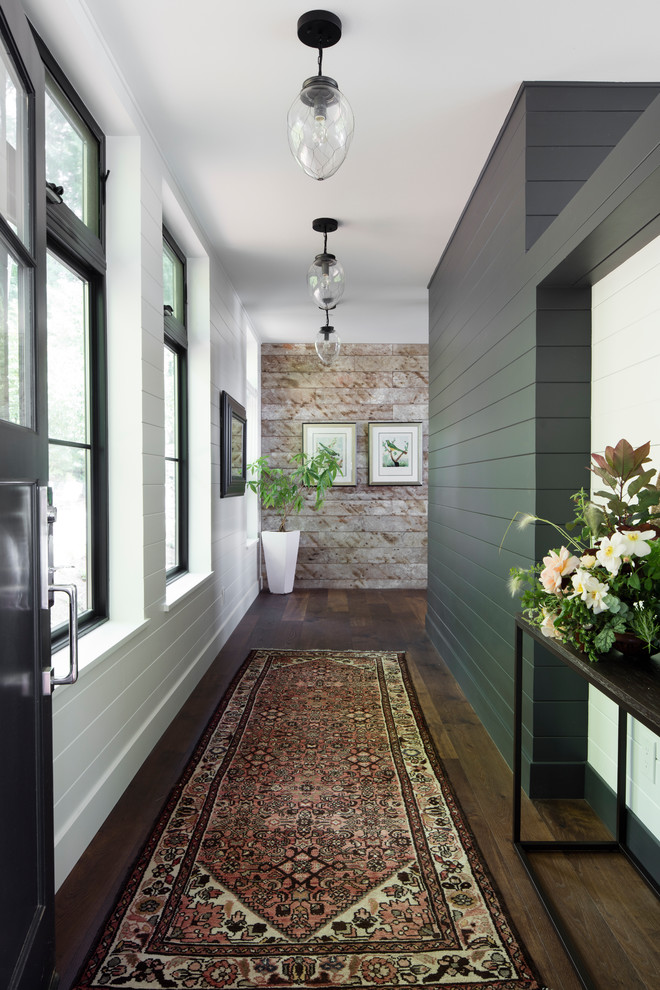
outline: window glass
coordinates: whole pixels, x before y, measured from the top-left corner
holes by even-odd
[[[165,457],[177,457],[178,452],[177,379],[178,368],[177,355],[170,345],[166,345],[164,352],[165,415]]]
[[[28,130],[28,105],[25,91],[6,50],[0,45],[0,83],[4,95],[0,100],[0,192],[0,212],[12,230],[26,246],[30,246],[29,184],[27,180],[28,157],[29,153],[27,136]]]
[[[99,234],[99,174],[98,141],[51,78],[47,77],[46,98],[46,178],[48,182],[63,188],[62,197],[65,203],[82,222],[95,233]]]
[[[53,531],[53,546],[56,583],[75,583],[78,588],[78,609],[80,614],[86,612],[92,600],[90,582],[90,465],[91,445],[89,441],[89,287],[87,281],[49,252],[47,270],[47,334],[49,433],[49,484],[53,491],[53,503],[57,509],[57,521]],[[51,627],[55,628],[66,621],[68,605],[64,596],[56,596],[56,603],[51,612]]]
[[[178,354],[166,343],[164,350],[164,378],[165,392],[164,396],[165,418],[165,493],[166,515],[166,570],[170,572],[180,566],[180,534],[178,505],[179,499],[179,419],[178,387],[179,367]]]
[[[169,573],[178,568],[180,560],[179,545],[179,523],[177,507],[179,495],[178,474],[176,461],[166,460],[165,467],[165,495],[166,517],[166,571]]]
[[[71,441],[86,444],[89,437],[88,401],[89,397],[89,286],[87,281],[50,253],[48,260],[48,367],[49,435],[59,441]]]
[[[9,249],[0,239],[0,419],[29,427],[32,423],[32,396],[30,388],[32,307],[31,302],[32,273],[22,266]]]
[[[28,175],[30,152],[28,136],[29,124],[29,108],[26,92],[7,49],[0,43],[0,85],[2,89],[0,100],[0,214],[10,230],[0,236],[0,419],[30,428],[33,424],[32,363],[33,279],[32,268],[21,260],[20,245],[31,248],[31,218]]]
[[[179,323],[185,324],[184,305],[184,266],[182,261],[168,243],[164,239],[163,246],[163,300],[165,308],[169,307],[170,313]]]
[[[89,564],[90,505],[90,453],[88,449],[50,443],[49,448],[49,484],[53,491],[53,498],[57,511],[57,521],[53,528],[53,554],[56,567],[54,577],[55,583],[76,584],[78,593],[78,615],[86,613],[92,600],[91,575]],[[68,598],[57,594],[51,612],[51,630],[55,629],[68,622]]]

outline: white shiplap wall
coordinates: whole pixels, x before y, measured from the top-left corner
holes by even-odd
[[[26,0],[31,20],[107,135],[107,210],[110,509],[110,621],[81,640],[82,671],[78,685],[56,689],[53,701],[56,881],[59,886],[258,592],[257,546],[247,539],[245,498],[220,499],[219,394],[224,387],[240,402],[245,404],[248,321],[240,302],[154,142],[147,122],[115,69],[112,55],[89,20],[83,0],[64,0],[56,7],[41,0]],[[190,457],[191,483],[191,575],[165,588],[162,261],[162,225],[165,221],[187,254],[189,293]]]
[[[651,440],[651,454],[656,470],[660,468],[660,239],[656,239],[592,288],[592,451],[600,452],[624,437],[636,447]],[[660,839],[660,740],[639,723],[629,720],[628,803],[639,819]],[[589,761],[598,774],[614,789],[615,783],[616,736],[617,707],[597,691],[591,689],[589,717]]]

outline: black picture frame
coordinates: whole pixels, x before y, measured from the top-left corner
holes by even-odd
[[[246,427],[247,421],[245,408],[223,390],[220,399],[221,427],[221,498],[244,495],[246,486]]]

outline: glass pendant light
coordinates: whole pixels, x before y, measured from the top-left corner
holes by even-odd
[[[324,241],[323,252],[317,255],[308,270],[307,276],[308,290],[318,308],[328,310],[334,308],[344,292],[345,284],[344,271],[342,266],[337,260],[335,255],[327,252],[327,233],[336,231],[339,225],[337,220],[329,218],[316,218],[312,224],[313,230],[324,233]]]
[[[319,358],[322,363],[327,366],[332,364],[339,354],[341,346],[341,340],[335,333],[334,327],[329,324],[329,315],[326,310],[326,324],[320,328],[319,332],[316,337],[315,344],[316,351]]]
[[[305,174],[318,180],[326,179],[335,173],[344,161],[353,136],[354,120],[350,105],[339,89],[336,80],[322,74],[323,49],[337,43],[341,37],[341,20],[331,12],[315,10],[302,15],[298,20],[297,31],[299,38],[306,46],[318,48],[318,74],[305,80],[301,91],[289,110],[287,119],[289,147]]]

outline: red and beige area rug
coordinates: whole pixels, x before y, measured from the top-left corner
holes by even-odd
[[[78,979],[77,988],[143,987],[201,990],[209,988],[424,987],[538,990],[539,984],[506,917],[433,748],[408,676],[403,653],[257,650],[251,654],[207,728],[179,784],[173,792]]]

